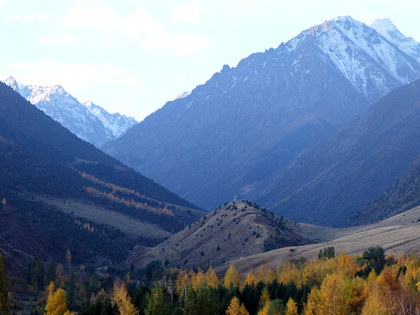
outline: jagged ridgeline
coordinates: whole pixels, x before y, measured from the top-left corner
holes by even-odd
[[[0,200],[4,200],[2,206],[0,235],[13,247],[31,254],[61,258],[63,249],[69,247],[74,251],[74,259],[85,262],[96,257],[122,259],[129,249],[136,243],[152,245],[198,219],[203,214],[194,205],[172,193],[156,183],[120,163],[91,145],[78,138],[24,99],[4,84],[0,83]],[[29,241],[35,234],[37,240]]]

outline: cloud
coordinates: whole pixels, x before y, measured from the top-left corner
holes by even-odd
[[[183,32],[175,33],[171,32],[153,15],[145,8],[137,8],[133,12],[124,15],[120,14],[115,10],[108,7],[102,6],[95,9],[91,9],[81,5],[77,5],[69,10],[63,19],[63,24],[68,27],[75,28],[89,28],[99,32],[115,32],[136,38],[139,42],[140,49],[155,52],[172,51],[178,54],[190,54],[198,52],[211,46],[212,41],[204,35],[190,32]],[[179,14],[177,18],[182,18]]]
[[[59,84],[72,93],[77,93],[101,84],[108,83],[134,87],[141,89],[145,86],[141,79],[133,73],[128,70],[118,66],[110,64],[95,65],[87,63],[65,63],[48,60],[37,62],[17,63],[10,65],[11,73],[24,83],[47,85]]]
[[[79,42],[75,39],[73,35],[69,34],[64,34],[60,36],[55,38],[53,37],[41,37],[40,40],[42,43],[49,44],[55,44],[69,46],[79,46]]]
[[[170,15],[170,19],[173,21],[178,22],[185,22],[196,23],[201,21],[201,8],[199,3],[197,2],[193,2],[191,3],[185,3],[176,8]]]

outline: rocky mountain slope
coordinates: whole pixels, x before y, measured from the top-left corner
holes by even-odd
[[[9,77],[4,82],[29,101],[80,138],[98,147],[103,144],[118,137],[126,130],[133,125],[137,123],[135,119],[131,117],[127,117],[118,113],[111,114],[102,108],[88,101],[83,104],[67,92],[59,85],[46,86],[32,85],[25,85],[16,81],[13,77]]]
[[[373,223],[383,219],[397,214],[420,205],[420,154],[412,164],[407,173],[398,179],[396,183],[377,200],[371,203],[363,210],[352,217],[349,224],[354,225]]]
[[[369,111],[354,118],[306,150],[286,169],[273,174],[269,180],[261,184],[261,191],[265,189],[261,195],[253,197],[266,207],[295,220],[323,225],[343,226],[357,212],[363,209],[368,203],[377,199],[408,171],[410,165],[420,153],[420,79],[410,84],[397,88],[371,107]]]
[[[216,266],[233,259],[267,251],[276,248],[294,245],[300,245],[312,242],[293,231],[298,229],[298,223],[276,216],[272,213],[250,202],[244,201],[227,203],[208,214],[162,243],[153,248],[138,247],[123,264],[127,266],[133,265],[138,266],[143,266],[154,260],[160,260],[167,266],[178,266],[183,268]]]
[[[394,88],[420,78],[420,65],[414,51],[411,56],[408,49],[402,50],[388,38],[402,40],[400,33],[388,32],[386,37],[372,28],[349,17],[339,17],[304,31],[296,37],[274,49],[250,55],[233,68],[226,66],[203,85],[197,87],[185,97],[169,102],[163,107],[132,128],[119,138],[103,146],[105,151],[125,163],[151,177],[182,196],[209,210],[231,199],[235,196],[260,195],[264,190],[264,185],[256,185],[267,180],[272,173],[285,168],[306,148],[315,141],[323,137],[333,128],[368,109],[369,105]]]
[[[5,246],[3,250],[10,248],[47,259],[52,257],[59,261],[63,261],[65,249],[70,247],[75,262],[93,262],[103,259],[122,260],[134,244],[152,245],[185,227],[203,215],[196,207],[149,179],[129,168],[97,149],[92,145],[80,139],[32,105],[6,85],[0,83],[0,223],[0,238]]]

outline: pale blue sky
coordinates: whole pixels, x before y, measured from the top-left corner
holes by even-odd
[[[156,0],[59,0],[0,0],[0,33],[1,39],[0,80],[12,74],[19,82],[35,84],[60,84],[80,101],[90,100],[112,112],[118,111],[142,119],[184,91],[190,90],[206,81],[225,64],[236,66],[239,60],[252,53],[275,47],[297,35],[300,31],[341,15],[348,15],[367,24],[372,23],[375,18],[389,17],[405,35],[420,41],[420,0],[317,0],[210,0],[206,1]]]

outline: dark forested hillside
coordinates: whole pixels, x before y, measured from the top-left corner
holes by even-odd
[[[123,259],[128,250],[137,243],[151,245],[193,222],[203,214],[196,207],[147,178],[118,162],[86,142],[82,141],[28,102],[6,85],[0,83],[0,200],[2,204],[0,236],[11,248],[22,250],[30,254],[61,259],[63,255],[63,248],[73,248],[75,261],[87,261],[101,258],[114,260]],[[35,234],[36,240],[31,241]]]

